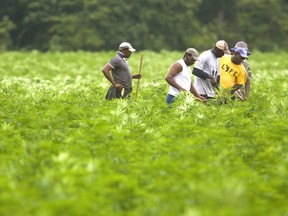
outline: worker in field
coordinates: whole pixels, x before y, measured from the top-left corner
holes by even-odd
[[[242,61],[242,63],[246,71],[248,76],[247,77],[246,84],[245,82],[245,87],[243,88],[238,89],[235,93],[240,100],[245,100],[249,97],[251,81],[252,77],[252,71],[249,63],[248,62],[248,58]],[[232,55],[233,53],[234,55],[235,49],[239,48],[243,48],[247,50],[247,54],[248,56],[252,54],[249,50],[248,47],[248,46],[245,42],[241,41],[240,41],[236,43],[234,47],[230,49]]]
[[[114,98],[129,98],[132,91],[132,79],[139,79],[141,78],[141,74],[132,75],[130,68],[128,64],[128,59],[132,54],[132,53],[136,51],[129,42],[124,42],[119,45],[119,49],[115,57],[110,60],[105,66],[102,70],[102,71],[104,75],[111,84],[111,85],[107,92],[106,96],[106,100],[110,100]]]
[[[230,89],[230,92],[233,94],[244,86],[247,81],[248,77],[248,75],[242,63],[244,60],[248,58],[248,51],[244,48],[236,48],[233,54],[231,55],[226,55],[220,58],[220,85],[225,89]]]
[[[174,102],[175,98],[180,92],[185,91],[190,91],[194,96],[202,101],[206,101],[207,100],[200,95],[198,93],[195,89],[192,83],[192,73],[190,67],[198,58],[198,53],[196,49],[192,48],[188,48],[185,53],[182,59],[179,60],[173,63],[169,70],[167,75],[165,79],[169,85],[169,89],[168,93],[166,97],[166,103],[169,105]]]
[[[217,41],[214,48],[209,50],[204,51],[199,57],[196,63],[192,72],[196,77],[195,76],[194,84],[195,88],[199,93],[199,94],[207,99],[211,99],[215,97],[215,88],[217,88],[219,83],[219,79],[218,79],[220,74],[219,71],[219,58],[223,56],[225,54],[230,54],[230,52],[227,44],[224,40],[220,40],[218,41]]]

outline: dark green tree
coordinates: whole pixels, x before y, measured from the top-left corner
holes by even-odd
[[[11,49],[24,49],[29,50],[36,49],[44,51],[51,50],[88,50],[92,51],[103,50],[114,50],[123,41],[130,41],[138,50],[145,49],[158,51],[163,49],[170,50],[182,50],[188,47],[194,47],[200,51],[212,47],[218,39],[225,39],[231,47],[237,40],[245,40],[251,48],[258,49],[264,51],[282,49],[287,46],[287,17],[287,0],[261,0],[257,1],[251,0],[232,1],[228,0],[200,0],[196,1],[178,0],[137,0],[131,1],[125,0],[121,1],[115,0],[25,0],[0,0],[0,18],[7,17],[5,22],[1,22],[2,41],[6,41],[5,46]]]
[[[11,44],[12,40],[11,42],[10,34],[11,30],[12,30],[16,27],[14,23],[10,20],[8,16],[5,16],[0,19],[0,51],[3,50],[1,51],[8,49]]]
[[[234,28],[235,32],[237,32],[237,36],[235,36],[235,39],[239,39],[241,38],[247,40],[252,47],[258,49],[262,51],[277,50],[280,48],[288,47],[288,6],[287,1],[283,0],[275,0],[271,1],[267,0],[253,1],[244,0],[244,1],[237,1],[238,12],[236,16],[236,20],[237,28]]]

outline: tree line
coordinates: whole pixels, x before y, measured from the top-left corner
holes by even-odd
[[[223,0],[136,0],[130,1],[124,0],[7,0],[0,0],[0,50],[17,50],[64,51],[85,50],[90,51],[115,50],[121,41],[129,41],[139,50],[182,50],[191,46],[200,50],[204,50],[214,45],[216,40],[225,39],[231,47],[238,41],[242,40],[248,43],[250,49],[256,49],[262,51],[271,51],[284,49],[288,47],[288,0],[243,0],[239,1]]]

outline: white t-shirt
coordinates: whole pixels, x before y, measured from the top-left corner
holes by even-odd
[[[219,67],[219,59],[210,51],[212,50],[207,50],[202,53],[199,57],[195,64],[194,68],[197,68],[211,75],[217,80],[217,76],[221,75],[220,74]],[[210,79],[202,79],[196,76],[194,82],[194,86],[198,93],[202,95],[206,95],[209,97],[215,97],[215,93],[210,81]]]
[[[192,73],[189,66],[186,65],[183,59],[179,59],[181,60],[176,61],[181,64],[182,68],[182,71],[175,76],[173,78],[175,82],[183,88],[188,91],[190,91],[191,83],[191,79]],[[175,96],[180,93],[179,90],[172,86],[170,86],[168,93],[169,94]]]

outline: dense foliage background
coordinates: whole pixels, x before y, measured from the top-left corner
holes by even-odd
[[[51,50],[88,50],[92,51],[103,50],[114,50],[123,41],[129,41],[139,50],[151,50],[158,51],[163,49],[170,50],[182,50],[190,46],[203,50],[214,45],[215,41],[219,39],[224,39],[233,47],[235,42],[241,40],[247,41],[251,49],[264,51],[284,49],[288,46],[287,36],[288,32],[288,0],[243,0],[239,1],[223,0],[196,0],[192,1],[182,0],[135,0],[131,1],[125,0],[34,0],[0,0],[0,46],[2,50],[31,50],[36,49],[44,51]]]

